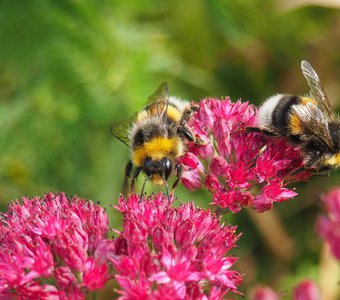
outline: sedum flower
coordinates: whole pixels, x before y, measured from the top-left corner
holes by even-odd
[[[115,277],[120,287],[118,291],[121,295],[119,299],[219,299],[229,292],[236,292],[242,278],[238,272],[230,269],[238,258],[226,254],[233,248],[239,236],[235,234],[236,227],[220,225],[218,218],[209,211],[196,208],[193,203],[182,204],[179,208],[172,207],[167,197],[160,193],[145,199],[131,193],[126,200],[121,196],[117,209],[124,215],[123,230],[115,241],[115,254],[109,257],[116,271]]]
[[[15,295],[22,299],[84,299],[86,292],[96,290],[102,287],[109,278],[107,266],[100,259],[96,259],[98,250],[103,255],[103,245],[111,242],[106,240],[108,229],[108,221],[105,211],[99,206],[89,201],[75,197],[68,199],[64,193],[55,195],[50,193],[41,198],[36,197],[32,199],[23,198],[21,205],[18,201],[10,203],[7,213],[1,214],[0,233],[1,246],[0,253],[0,298]]]
[[[328,193],[321,196],[321,199],[325,207],[326,213],[327,211],[327,216],[324,215],[319,217],[317,221],[317,231],[319,234],[329,245],[332,253],[336,259],[340,260],[340,188],[332,188]]]
[[[293,300],[320,300],[321,298],[320,292],[318,287],[313,281],[309,280],[306,279],[300,283],[294,288],[293,293]]]
[[[182,181],[185,186],[190,189],[198,189],[203,183],[213,196],[212,204],[228,209],[234,212],[239,212],[244,206],[252,206],[258,211],[264,211],[270,209],[274,203],[288,200],[296,195],[294,191],[286,187],[289,183],[308,179],[311,174],[303,169],[303,159],[299,149],[287,143],[285,138],[274,138],[265,136],[261,133],[246,132],[246,127],[255,126],[256,122],[256,110],[254,106],[239,101],[232,103],[228,97],[222,100],[214,98],[208,98],[200,102],[197,111],[190,122],[191,127],[196,138],[200,143],[190,143],[186,154],[179,159],[184,171]],[[255,189],[259,192],[254,193]]]

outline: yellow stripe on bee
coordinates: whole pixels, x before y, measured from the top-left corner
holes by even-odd
[[[174,121],[176,122],[180,121],[182,116],[181,112],[176,108],[172,106],[168,106],[167,113],[168,119],[172,120],[170,121]]]
[[[299,118],[299,117],[294,114],[293,113],[290,117],[290,121],[289,125],[290,131],[292,135],[296,135],[301,134],[302,129],[301,126],[301,122]]]
[[[301,102],[303,105],[307,105],[308,102],[310,102],[317,106],[318,106],[318,105],[317,101],[311,98],[307,97],[301,97]]]
[[[141,146],[133,150],[132,155],[132,160],[135,166],[142,167],[144,161],[146,157],[150,157],[153,160],[159,160],[165,157],[170,157],[174,158],[182,155],[183,150],[183,146],[181,141],[179,137],[170,138],[162,137],[156,137],[145,143]]]
[[[330,159],[325,160],[324,165],[328,166],[332,166],[337,167],[335,166],[340,166],[340,153],[338,153],[334,155],[329,158]]]

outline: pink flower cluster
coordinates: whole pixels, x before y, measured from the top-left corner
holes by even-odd
[[[234,247],[238,237],[235,233],[236,227],[220,225],[217,217],[208,211],[195,208],[193,203],[182,204],[178,209],[170,205],[167,197],[160,193],[141,200],[139,196],[132,194],[126,200],[121,196],[118,209],[124,216],[123,230],[115,241],[115,254],[109,257],[117,273],[115,277],[120,287],[121,299],[220,299],[230,291],[235,292],[242,279],[240,273],[229,269],[238,258],[224,255]]]
[[[328,193],[321,196],[321,199],[325,207],[326,213],[327,211],[327,216],[319,216],[317,223],[317,230],[320,236],[329,244],[331,251],[336,259],[340,260],[340,188],[332,188]]]
[[[50,193],[41,198],[36,197],[32,199],[23,198],[22,205],[17,201],[10,204],[8,212],[1,214],[0,231],[0,298],[10,298],[12,294],[22,299],[84,299],[87,292],[102,288],[108,279],[108,270],[103,253],[105,247],[108,230],[108,220],[105,212],[101,207],[87,200],[77,198],[69,199],[63,194],[55,195]]]
[[[191,121],[190,125],[199,143],[189,143],[187,153],[179,160],[183,168],[182,182],[188,188],[192,190],[198,189],[202,184],[213,194],[212,204],[227,208],[233,212],[239,212],[243,206],[252,206],[258,211],[264,211],[270,209],[274,202],[280,202],[288,200],[297,194],[292,190],[285,187],[288,184],[296,181],[307,180],[311,174],[303,169],[303,160],[299,149],[287,143],[284,138],[271,138],[259,133],[246,132],[246,127],[256,126],[256,110],[254,106],[239,101],[232,103],[228,98],[220,100],[213,97],[200,101],[198,109]]]

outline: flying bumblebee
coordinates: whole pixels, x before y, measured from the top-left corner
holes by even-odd
[[[172,187],[173,190],[177,185],[180,179],[181,173],[181,167],[176,163],[176,159],[183,154],[185,140],[194,141],[193,135],[186,124],[192,113],[192,108],[189,103],[168,95],[168,83],[162,83],[158,88],[155,93],[151,95],[142,111],[127,119],[112,125],[112,134],[127,145],[130,149],[131,153],[131,159],[127,164],[125,170],[124,190],[127,192],[133,191],[134,185],[137,178],[142,170],[146,176],[142,189],[142,195],[147,179],[156,185],[165,185],[167,194],[169,197],[169,191],[167,182],[170,175],[176,175],[176,179]]]
[[[255,129],[251,129],[248,131],[260,131],[268,135],[287,137],[289,141],[299,146],[303,154],[304,158],[305,167],[321,172],[336,168],[340,166],[340,121],[335,115],[331,107],[327,96],[320,82],[319,77],[308,61],[303,60],[301,63],[301,70],[310,88],[310,92],[308,96],[297,96],[285,94],[277,94],[267,99],[259,108],[258,121],[259,128]]]

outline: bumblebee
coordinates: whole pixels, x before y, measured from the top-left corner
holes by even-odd
[[[193,135],[187,126],[187,122],[191,116],[193,110],[189,103],[168,95],[168,83],[162,83],[154,93],[149,98],[143,110],[131,117],[118,123],[113,124],[112,129],[112,134],[128,146],[131,152],[131,159],[127,164],[125,169],[124,192],[126,193],[134,190],[135,181],[142,170],[146,176],[142,189],[142,195],[147,179],[156,185],[165,185],[167,194],[169,197],[168,180],[170,176],[176,174],[176,179],[172,187],[173,190],[178,184],[181,174],[181,169],[180,165],[176,163],[176,159],[184,153],[184,146],[185,140],[194,141]]]
[[[259,128],[251,131],[260,131],[268,135],[277,136],[284,136],[291,142],[299,146],[303,154],[304,158],[305,167],[316,170],[316,172],[323,172],[340,166],[340,121],[334,114],[327,96],[320,82],[319,77],[311,65],[304,59],[301,63],[301,70],[310,88],[310,92],[308,96],[299,96],[284,94],[278,94],[270,97],[260,106],[258,116],[258,122]]]

